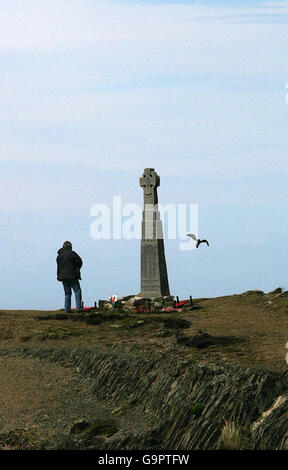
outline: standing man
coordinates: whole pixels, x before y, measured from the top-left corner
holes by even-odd
[[[64,308],[66,313],[71,312],[71,302],[72,288],[75,295],[76,304],[76,308],[77,312],[82,312],[82,294],[80,285],[79,281],[81,278],[80,270],[82,266],[82,260],[78,254],[72,250],[72,243],[69,241],[65,241],[62,248],[58,250],[58,255],[56,260],[57,264],[57,279],[63,283],[64,290],[65,294],[65,303]]]

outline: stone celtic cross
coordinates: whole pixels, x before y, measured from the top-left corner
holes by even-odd
[[[170,295],[165,256],[164,247],[162,222],[160,218],[160,214],[158,208],[158,200],[157,189],[160,185],[160,178],[153,168],[146,168],[140,178],[140,185],[143,189],[144,197],[144,206],[142,222],[141,257],[141,296],[150,298]]]
[[[140,185],[143,189],[144,197],[144,205],[148,204],[152,204],[154,205],[158,203],[157,187],[161,186],[160,185],[160,178],[157,174],[154,169],[150,168],[146,168],[143,173],[143,174],[140,178]]]

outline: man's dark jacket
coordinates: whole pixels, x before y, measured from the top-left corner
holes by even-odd
[[[81,279],[80,270],[82,266],[82,260],[79,255],[75,252],[69,249],[65,248],[58,249],[58,255],[56,260],[57,262],[57,280],[62,281],[68,279]]]

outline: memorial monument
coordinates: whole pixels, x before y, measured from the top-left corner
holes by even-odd
[[[160,218],[160,213],[158,209],[158,200],[157,189],[160,185],[160,178],[153,168],[146,168],[140,178],[140,185],[143,189],[144,195],[144,206],[142,222],[141,257],[141,297],[152,298],[170,295],[167,271],[164,248],[163,231],[162,222]]]

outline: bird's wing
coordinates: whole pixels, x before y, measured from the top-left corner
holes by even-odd
[[[197,239],[195,235],[193,234],[188,234],[186,235],[190,237],[196,241]]]
[[[209,246],[209,242],[205,239],[200,242],[202,242],[207,244],[207,246]]]

